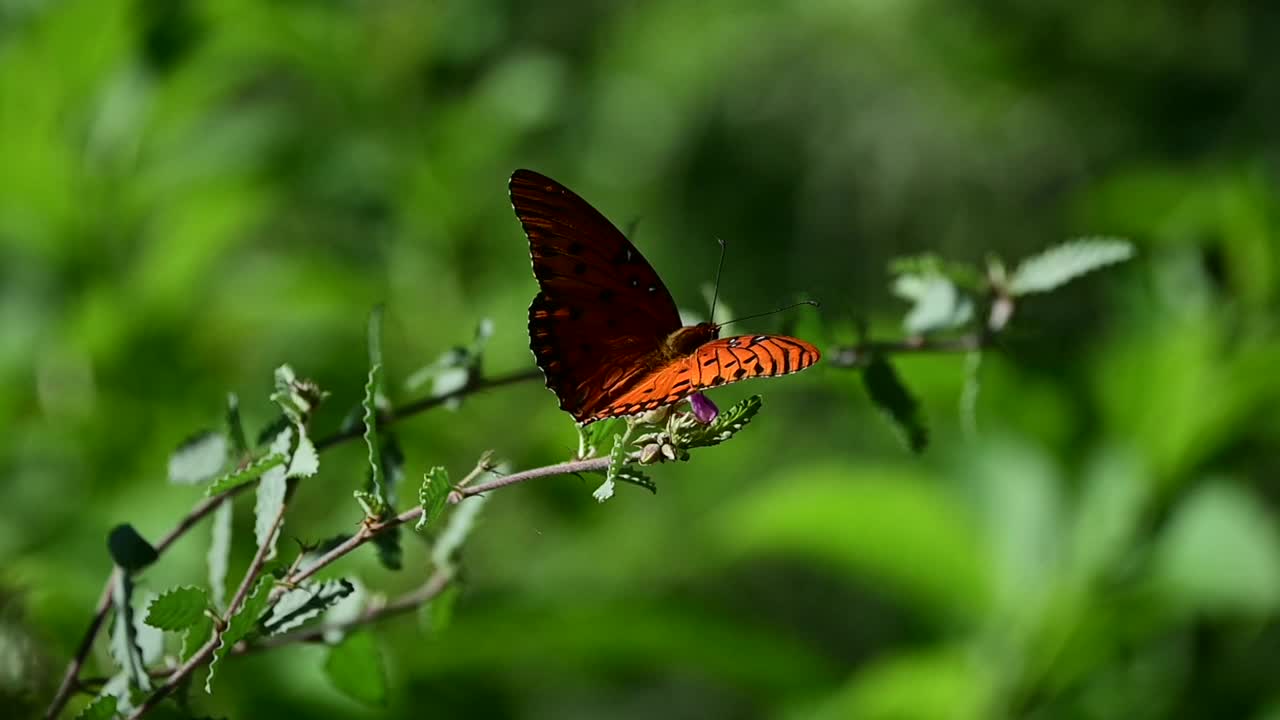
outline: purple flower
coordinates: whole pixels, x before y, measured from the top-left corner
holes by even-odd
[[[704,424],[710,424],[717,418],[719,411],[716,405],[707,397],[702,393],[695,393],[689,397],[695,419]]]

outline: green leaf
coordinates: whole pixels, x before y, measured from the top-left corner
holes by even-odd
[[[117,716],[117,698],[112,695],[104,694],[97,697],[76,716],[76,720],[111,720]]]
[[[908,447],[914,452],[920,453],[927,445],[927,432],[918,403],[902,382],[894,369],[883,356],[877,355],[863,368],[862,375],[863,383],[872,402],[883,411],[899,430]]]
[[[371,510],[381,519],[390,516],[398,504],[398,490],[404,475],[404,455],[394,434],[388,433],[380,435],[377,430],[377,409],[386,403],[381,401],[383,383],[380,376],[373,394],[375,413],[369,414],[369,401],[370,397],[367,386],[364,409],[366,425],[365,439],[370,451],[370,471],[361,504]],[[398,570],[402,567],[401,529],[397,526],[376,535],[373,540],[380,562],[389,569]],[[373,347],[375,331],[370,325],[371,358],[382,356],[380,351],[375,352]],[[376,446],[377,450],[375,463],[373,450]]]
[[[228,473],[220,477],[208,486],[206,490],[206,497],[211,497],[257,480],[265,473],[275,467],[284,465],[287,459],[287,455],[279,454],[269,454],[242,468]]]
[[[609,458],[609,464],[603,484],[593,492],[593,496],[598,502],[603,503],[612,497],[614,493],[616,480],[620,471],[625,465],[627,455],[623,436],[616,436]]]
[[[423,618],[427,630],[437,633],[443,632],[451,624],[455,609],[456,603],[461,591],[460,586],[453,581],[424,607]]]
[[[181,656],[184,661],[189,659],[212,638],[214,626],[212,618],[206,616],[193,625],[184,633]]]
[[[220,660],[230,653],[236,644],[250,636],[258,628],[258,622],[270,603],[271,590],[275,581],[271,576],[262,576],[257,581],[239,611],[227,621],[227,626],[219,638],[219,642],[209,666],[205,687],[206,693],[211,693],[216,668]]]
[[[625,466],[620,468],[615,477],[616,481],[630,484],[638,486],[648,490],[654,494],[658,493],[656,483],[641,470],[634,466]]]
[[[584,459],[594,457],[600,454],[600,449],[606,446],[610,439],[617,435],[621,434],[625,421],[619,418],[611,418],[582,426],[577,426],[579,437],[579,444],[578,459]],[[611,443],[608,447],[612,447]]]
[[[1157,574],[1175,604],[1188,609],[1261,618],[1267,618],[1280,607],[1280,545],[1275,520],[1262,500],[1244,487],[1215,481],[1198,488],[1177,507],[1160,541],[1157,550]]]
[[[691,418],[686,424],[680,426],[677,440],[681,448],[711,447],[726,441],[746,427],[760,410],[762,402],[760,395],[752,395],[721,412],[712,423],[704,425]]]
[[[468,498],[451,513],[443,531],[439,535],[432,549],[432,561],[438,568],[453,568],[453,559],[473,528],[477,517],[488,500],[488,496],[481,495]]]
[[[198,484],[215,477],[226,463],[228,455],[228,442],[225,436],[218,432],[206,431],[194,436],[185,441],[171,454],[168,464],[168,479],[171,484],[190,485]]]
[[[949,279],[939,274],[917,275],[900,275],[894,282],[894,293],[912,302],[913,306],[903,320],[904,331],[913,336],[956,328],[970,321],[973,316],[973,302],[962,294]]]
[[[230,500],[225,500],[214,512],[211,521],[211,540],[207,555],[208,572],[212,606],[219,611],[224,610],[226,603],[225,590],[228,571],[232,536],[233,505]]]
[[[385,705],[387,694],[387,680],[381,654],[371,633],[359,632],[350,635],[340,644],[330,649],[324,665],[325,672],[334,687],[353,699],[369,705],[380,706]]]
[[[270,546],[265,555],[269,559],[275,556],[275,541],[280,533],[281,524],[276,522],[284,507],[287,485],[287,470],[281,466],[276,466],[263,473],[256,489],[255,510],[255,540],[259,548]],[[291,426],[281,431],[269,449],[269,455],[289,456],[294,430]]]
[[[129,687],[145,691],[150,690],[151,683],[138,641],[138,634],[132,605],[133,581],[128,573],[120,573],[113,589],[113,605],[115,609],[109,652],[116,664],[127,676]]]
[[[135,529],[129,524],[121,524],[112,529],[109,534],[107,541],[108,550],[114,562],[129,573],[135,573],[155,562],[160,557],[155,548],[137,533]]]
[[[287,632],[298,627],[329,609],[341,600],[354,592],[354,585],[346,579],[339,579],[320,582],[307,582],[284,593],[272,608],[269,614],[263,621],[263,632],[270,635]]]
[[[226,421],[227,427],[227,434],[230,439],[233,456],[237,458],[243,457],[249,452],[249,448],[240,413],[238,396],[234,393],[228,393]]]
[[[382,369],[380,365],[374,365],[369,370],[363,402],[365,432],[363,436],[365,441],[369,466],[369,478],[368,487],[360,497],[364,497],[362,504],[372,503],[367,512],[377,519],[386,511],[387,505],[382,480],[383,473],[377,425],[378,413],[377,405],[382,386]]]
[[[944,260],[934,253],[925,253],[918,255],[895,258],[889,262],[889,273],[895,276],[913,275],[918,276],[941,276],[960,288],[974,292],[981,293],[987,289],[982,273],[972,265]]]
[[[415,526],[415,530],[421,530],[428,525],[437,521],[446,507],[448,496],[452,489],[446,468],[437,465],[425,473],[418,495],[419,504],[423,512]]]
[[[196,623],[204,614],[209,605],[209,600],[205,589],[193,586],[184,586],[169,590],[158,597],[150,604],[145,622],[152,627],[168,631],[178,631],[187,629]]]
[[[1075,278],[1106,266],[1127,260],[1134,255],[1134,247],[1129,241],[1117,238],[1097,237],[1079,239],[1058,245],[1022,261],[1014,272],[1009,285],[1009,291],[1016,296],[1053,290]]]

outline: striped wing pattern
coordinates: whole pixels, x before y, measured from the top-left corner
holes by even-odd
[[[679,402],[695,392],[751,378],[786,375],[808,368],[820,359],[820,351],[811,344],[793,337],[769,335],[743,335],[714,340],[701,346],[691,355],[677,360],[644,376],[611,404],[587,418],[588,422],[616,416],[636,414]]]

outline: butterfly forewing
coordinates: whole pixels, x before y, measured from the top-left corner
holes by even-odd
[[[517,170],[510,180],[511,202],[529,240],[534,274],[541,289],[531,305],[529,327],[534,356],[562,407],[581,421],[602,409],[617,394],[649,369],[650,358],[657,353],[668,335],[681,327],[675,302],[649,263],[622,233],[592,206],[556,181],[529,170]]]

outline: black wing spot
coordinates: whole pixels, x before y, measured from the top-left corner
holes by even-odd
[[[708,367],[715,364],[718,360],[714,357],[708,359],[702,363],[703,367]]]
[[[613,290],[607,288],[601,290],[599,294],[599,300],[606,303],[611,302],[614,296]]]
[[[733,373],[734,380],[738,380],[746,375],[746,369],[742,367],[738,367]]]
[[[574,241],[569,244],[568,249],[568,253],[572,255],[578,255],[582,253],[585,248],[581,242]]]
[[[568,310],[568,318],[571,320],[577,320],[581,318],[581,308],[575,306],[571,306]]]
[[[574,266],[574,273],[577,275],[582,275],[586,273],[587,269],[586,263],[580,262]]]
[[[717,375],[711,379],[710,385],[715,386],[719,385],[724,384],[725,380],[723,376]]]
[[[748,347],[753,346],[758,344],[766,340],[768,338],[765,336],[758,335],[752,337],[749,342]]]

